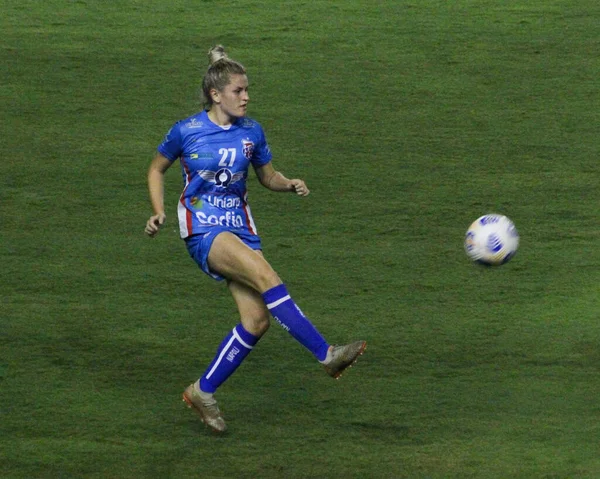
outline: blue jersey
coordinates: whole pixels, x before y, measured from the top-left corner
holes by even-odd
[[[186,238],[192,235],[208,233],[215,225],[232,230],[256,235],[257,231],[247,201],[246,181],[250,164],[257,168],[270,162],[272,156],[261,126],[254,120],[247,118],[240,118],[227,129],[213,123],[209,118],[206,111],[176,123],[167,134],[164,140],[158,147],[158,152],[172,162],[179,158],[183,176],[184,188],[178,203],[178,215],[181,237]]]

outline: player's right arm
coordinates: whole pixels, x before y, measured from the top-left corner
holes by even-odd
[[[166,221],[166,217],[164,207],[164,175],[167,169],[172,165],[172,161],[157,152],[149,167],[147,176],[149,193],[151,203],[154,213],[147,222],[145,229],[145,233],[153,238],[158,232],[160,228]]]

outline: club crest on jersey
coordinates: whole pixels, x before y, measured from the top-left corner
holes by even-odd
[[[252,157],[254,150],[254,143],[251,141],[247,139],[242,139],[242,151],[246,159],[250,160]]]
[[[228,168],[222,168],[215,172],[210,170],[198,170],[198,175],[204,180],[213,183],[217,186],[221,187],[226,188],[231,184],[239,181],[244,178],[244,171],[240,172],[232,173]]]

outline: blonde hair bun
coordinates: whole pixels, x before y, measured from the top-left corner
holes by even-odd
[[[210,48],[208,52],[209,65],[212,65],[218,61],[224,59],[228,58],[227,54],[224,47],[219,44]]]

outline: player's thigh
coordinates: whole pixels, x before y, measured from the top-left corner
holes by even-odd
[[[236,281],[228,281],[228,287],[233,297],[239,311],[242,324],[247,331],[256,336],[261,336],[268,330],[270,323],[270,315],[265,305],[261,294],[255,290],[243,284]]]
[[[208,255],[208,262],[210,269],[222,275],[230,280],[238,282],[250,287],[261,293],[282,283],[277,274],[259,251],[252,249],[234,234],[227,232],[221,232],[214,240]]]

